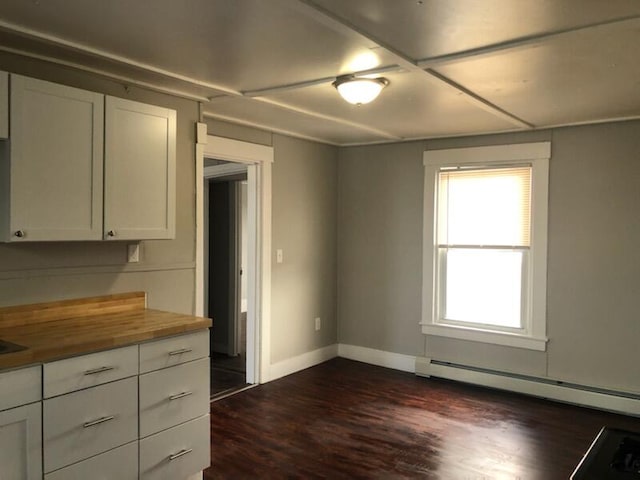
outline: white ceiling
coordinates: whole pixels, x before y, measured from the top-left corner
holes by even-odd
[[[541,128],[640,117],[640,0],[121,0],[3,0],[0,9],[0,50],[48,59],[202,101],[206,116],[340,145],[347,145]],[[331,85],[336,76],[356,72],[379,73],[391,82],[374,103],[357,107],[342,101]]]

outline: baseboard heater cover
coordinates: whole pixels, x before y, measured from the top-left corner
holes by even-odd
[[[640,395],[627,392],[622,392],[536,377],[503,372],[430,359],[419,356],[416,360],[416,375],[449,379],[471,384],[526,394],[537,397],[578,405],[601,409],[633,416],[640,416]]]

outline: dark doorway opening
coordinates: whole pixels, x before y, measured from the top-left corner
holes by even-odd
[[[246,173],[238,175],[209,179],[208,187],[208,314],[213,320],[213,326],[210,331],[211,363],[211,398],[223,396],[247,386],[246,375],[246,322],[247,318],[246,279],[243,270],[246,270],[246,240],[247,196]]]

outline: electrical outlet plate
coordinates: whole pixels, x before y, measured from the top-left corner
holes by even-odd
[[[316,317],[315,320],[315,330],[318,331],[321,329],[321,319],[320,317]]]

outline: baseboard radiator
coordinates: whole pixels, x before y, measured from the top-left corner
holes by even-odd
[[[428,377],[435,377],[453,380],[471,384],[515,392],[566,403],[595,408],[640,417],[640,395],[592,387],[549,379],[503,372],[440,361],[422,357],[417,357],[415,367],[416,375]]]

